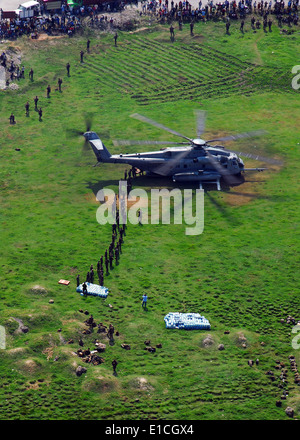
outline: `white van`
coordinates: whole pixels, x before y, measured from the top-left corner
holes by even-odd
[[[18,15],[20,19],[33,17],[35,14],[36,16],[35,12],[39,12],[40,7],[39,2],[35,1],[29,1],[20,5],[16,11],[15,11],[17,15]]]

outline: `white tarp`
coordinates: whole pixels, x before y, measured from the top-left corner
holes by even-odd
[[[163,318],[166,324],[166,328],[171,329],[180,329],[195,330],[193,329],[210,330],[210,324],[208,320],[203,316],[198,313],[183,313],[173,312],[175,313],[170,312]]]

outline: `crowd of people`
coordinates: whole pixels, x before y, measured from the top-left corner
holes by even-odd
[[[153,12],[160,18],[166,18],[178,21],[186,21],[213,20],[223,18],[229,18],[233,19],[244,18],[249,14],[257,14],[262,16],[266,14],[273,14],[276,16],[298,17],[298,12],[299,0],[278,1],[268,0],[270,1],[236,0],[230,1],[226,0],[222,2],[209,1],[205,4],[200,0],[197,7],[193,8],[191,4],[188,0],[181,0],[177,2],[166,0],[151,0],[142,4],[142,13]]]
[[[250,14],[265,16],[274,15],[278,20],[278,24],[298,25],[298,14],[299,0],[268,0],[264,1],[250,0],[230,0],[217,1],[211,0],[206,3],[201,0],[194,8],[188,0],[175,1],[171,0],[142,0],[139,5],[140,15],[152,15],[162,22],[178,21],[180,25],[186,22],[191,22],[215,20],[230,20],[244,19]],[[52,35],[53,33],[66,34],[71,37],[74,33],[82,28],[83,18],[88,17],[88,24],[95,28],[109,28],[116,27],[113,16],[108,17],[105,13],[122,11],[130,3],[138,5],[138,1],[131,2],[126,1],[105,3],[99,5],[76,7],[69,7],[64,0],[60,9],[52,11],[46,11],[42,5],[33,17],[25,19],[0,19],[0,39],[15,39],[23,35],[30,36],[35,39],[42,32]]]
[[[66,34],[71,37],[74,33],[82,28],[82,20],[86,17],[90,17],[90,24],[102,27],[111,27],[114,21],[112,17],[108,18],[104,13],[116,12],[124,9],[127,2],[112,2],[99,5],[76,7],[67,6],[67,1],[63,0],[61,8],[49,11],[41,4],[40,8],[36,10],[33,17],[22,19],[18,17],[8,19],[2,18],[3,12],[0,8],[0,39],[15,39],[24,35],[31,36],[31,38],[38,38],[38,35],[43,32],[49,35],[56,34]]]
[[[70,14],[64,14],[60,15],[56,14],[52,16],[40,16],[40,15],[25,19],[2,19],[0,22],[0,39],[15,39],[24,35],[32,38],[33,39],[37,39],[40,33],[44,33],[51,35],[55,32],[72,36],[77,30],[81,28],[81,22],[80,18]]]

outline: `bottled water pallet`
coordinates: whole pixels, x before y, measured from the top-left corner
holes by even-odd
[[[108,288],[99,285],[86,282],[87,290],[87,295],[92,296],[100,297],[102,298],[106,298],[108,295]],[[75,290],[83,296],[83,291],[82,284],[80,284]]]
[[[210,324],[208,320],[203,316],[197,313],[180,313],[177,312],[173,313],[169,313],[163,318],[166,324],[166,328],[171,329],[181,329],[192,330],[197,329],[206,330],[210,330]]]

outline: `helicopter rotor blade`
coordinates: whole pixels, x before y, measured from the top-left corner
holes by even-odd
[[[254,131],[241,133],[235,135],[231,135],[213,139],[205,141],[207,142],[205,143],[216,142],[223,142],[237,140],[245,138],[251,138],[253,137],[265,135],[267,132],[264,130],[258,130]]]
[[[186,145],[186,144],[190,145],[192,143],[188,142],[181,142],[161,141],[141,140],[113,140],[114,147],[115,146],[125,146],[144,145]]]
[[[148,123],[156,127],[164,130],[170,133],[188,140],[188,141],[192,141],[192,140],[184,135],[180,134],[180,133],[161,124],[151,119],[137,113],[133,113],[135,114],[130,115],[131,117],[141,121],[144,122]]]
[[[163,164],[156,168],[155,172],[158,174],[165,176],[169,175],[169,171],[174,168],[177,164],[179,162],[183,159],[190,153],[191,149],[189,148],[187,148],[187,149],[176,155],[176,157],[172,159],[168,160]]]
[[[83,135],[84,133],[83,131],[76,129],[66,129],[66,132],[69,136],[74,137],[78,137]]]
[[[283,162],[275,159],[265,157],[255,154],[253,154],[245,152],[240,152],[232,150],[228,150],[224,149],[224,151],[231,152],[232,152],[238,155],[239,156],[241,156],[259,161],[268,163],[272,165],[277,165],[282,166],[283,164]]]
[[[85,115],[85,120],[86,132],[91,131],[93,120],[93,115],[94,117],[93,113],[89,112],[86,112]]]
[[[72,128],[66,130],[67,135],[75,138],[78,137],[82,137],[86,131],[90,131],[92,126],[93,116],[93,114],[89,112],[84,113],[85,129],[84,131],[77,129]],[[85,138],[82,146],[82,150],[81,154],[86,154],[91,151],[90,150],[89,142]]]
[[[198,137],[200,137],[205,130],[206,114],[207,113],[203,110],[195,110],[196,120],[196,132]]]

